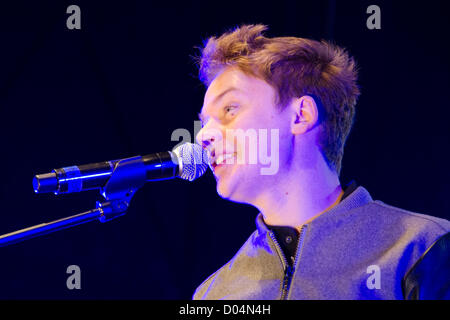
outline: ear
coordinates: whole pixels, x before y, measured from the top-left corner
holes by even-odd
[[[291,123],[291,131],[294,135],[301,134],[305,133],[314,127],[318,120],[318,109],[317,105],[315,101],[311,96],[306,95],[301,97],[294,100],[291,105],[293,109],[293,115]]]

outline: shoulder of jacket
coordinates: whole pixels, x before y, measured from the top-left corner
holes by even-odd
[[[423,228],[432,229],[437,233],[442,234],[450,232],[450,221],[445,219],[429,215],[414,212],[397,207],[387,204],[379,200],[376,200],[371,203],[384,210],[389,212],[386,212],[391,215],[399,215],[401,218],[409,220],[412,223],[421,225]]]
[[[258,235],[258,230],[255,230],[236,253],[230,260],[206,279],[198,286],[193,295],[193,300],[197,300],[202,299],[206,293],[207,289],[211,286],[214,279],[220,274],[226,270],[226,268],[229,268],[230,266],[236,258],[245,248],[247,246],[252,243],[252,239],[256,236]]]
[[[225,268],[230,264],[231,260],[228,262],[219,269],[212,274],[199,285],[195,291],[193,295],[193,300],[200,300],[204,297],[207,290],[211,284],[212,280]]]

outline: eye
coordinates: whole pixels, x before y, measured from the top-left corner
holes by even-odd
[[[224,107],[225,114],[228,114],[233,112],[236,108],[236,106],[230,106],[232,105]]]

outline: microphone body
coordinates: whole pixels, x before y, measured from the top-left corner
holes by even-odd
[[[206,170],[208,166],[208,156],[205,151],[198,145],[186,143],[172,151],[163,152],[151,154],[124,159],[108,161],[77,166],[71,166],[58,169],[55,169],[50,173],[36,175],[33,180],[33,188],[36,193],[47,193],[52,192],[56,194],[78,192],[88,190],[103,188],[107,183],[111,177],[118,162],[124,160],[131,160],[143,163],[142,170],[145,170],[146,181],[153,181],[171,179],[177,177],[192,181],[202,175]]]

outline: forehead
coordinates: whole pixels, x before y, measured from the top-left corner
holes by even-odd
[[[266,92],[269,85],[264,81],[255,77],[247,75],[236,67],[227,67],[219,73],[209,86],[205,94],[203,107],[202,109],[202,113],[206,113],[208,109],[214,105],[220,98],[224,96],[224,93],[232,92],[237,95],[244,96],[258,95],[262,92]]]
[[[245,75],[239,70],[235,68],[226,68],[219,73],[214,79],[209,86],[205,94],[204,101],[204,106],[208,105],[220,94],[225,90],[229,88],[240,88],[242,91],[242,85],[244,84],[241,78]]]

